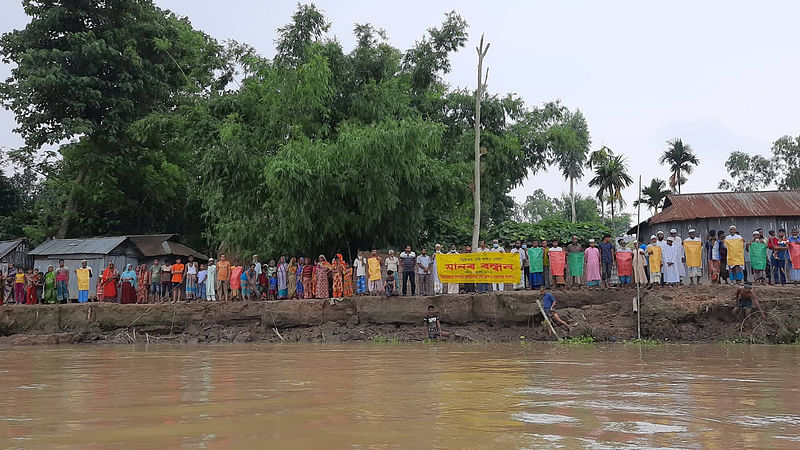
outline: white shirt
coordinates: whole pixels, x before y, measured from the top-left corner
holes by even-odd
[[[356,276],[360,277],[362,276],[366,276],[366,270],[367,264],[366,259],[365,260],[362,255],[362,257],[358,258],[354,261],[353,266],[356,270]]]
[[[257,262],[253,262],[254,265],[255,263],[255,269],[254,269],[257,275],[260,275],[262,272],[262,267],[261,263]]]
[[[385,261],[387,269],[388,270],[392,270],[396,275],[399,262],[399,259],[395,256],[388,256]]]
[[[503,247],[499,246],[498,247],[490,249],[491,252],[498,252],[505,253],[505,249]]]

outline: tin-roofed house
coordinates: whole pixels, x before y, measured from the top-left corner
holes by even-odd
[[[770,230],[784,228],[788,231],[800,225],[800,190],[789,191],[733,192],[698,193],[694,194],[671,194],[667,196],[663,210],[640,224],[641,234],[645,240],[660,230],[667,234],[673,228],[677,230],[679,236],[686,237],[689,229],[696,229],[698,237],[705,239],[710,230],[723,231],[727,234],[730,226],[735,225],[739,233],[747,240],[751,239],[753,231],[760,228],[766,233]],[[635,234],[638,227],[634,226],[628,234]]]
[[[209,257],[180,243],[175,241],[177,234],[158,234],[156,235],[129,235],[128,237],[135,246],[136,246],[143,256],[138,263],[151,265],[157,257],[161,262],[168,261],[172,264],[177,257],[181,257],[184,263],[190,255],[197,261],[206,263]]]
[[[49,265],[58,266],[58,260],[63,258],[70,273],[68,285],[71,299],[77,299],[77,279],[74,270],[81,266],[81,260],[86,260],[93,273],[90,283],[90,299],[96,295],[96,281],[109,262],[113,262],[118,271],[122,272],[127,264],[137,264],[141,254],[137,247],[125,236],[117,236],[113,237],[103,237],[64,239],[53,239],[46,241],[28,253],[34,258],[34,266],[45,273]]]
[[[33,264],[33,258],[28,255],[28,246],[27,241],[23,238],[12,240],[0,241],[0,269],[4,274],[9,262],[13,263],[15,267],[21,268],[23,269],[32,268]]]

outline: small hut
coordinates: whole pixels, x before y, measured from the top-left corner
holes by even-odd
[[[45,273],[49,265],[58,266],[58,260],[62,258],[70,272],[70,278],[68,283],[70,298],[77,299],[77,280],[74,270],[80,267],[82,260],[86,259],[94,274],[90,282],[90,297],[96,293],[96,282],[105,267],[112,261],[119,272],[124,270],[126,264],[136,264],[142,255],[135,245],[125,236],[117,236],[115,237],[104,237],[65,239],[52,239],[44,242],[29,253],[34,259],[34,266]]]
[[[33,267],[33,258],[28,255],[28,246],[27,242],[23,237],[15,240],[0,241],[0,270],[1,268],[4,274],[7,269],[8,263],[13,263],[14,267],[25,269]]]
[[[158,258],[161,262],[168,261],[171,263],[178,257],[182,257],[184,264],[189,256],[193,256],[196,261],[206,263],[209,257],[180,243],[175,241],[177,234],[157,234],[155,235],[129,235],[128,237],[142,254],[144,258],[140,258],[139,264],[145,264],[149,265],[153,263],[154,259]]]

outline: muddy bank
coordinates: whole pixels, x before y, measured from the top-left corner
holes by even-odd
[[[349,298],[332,302],[328,300],[294,300],[258,302],[160,304],[156,305],[81,304],[24,306],[8,305],[0,307],[0,343],[21,344],[169,342],[316,342],[381,341],[386,340],[417,341],[423,339],[422,319],[429,304],[435,304],[445,330],[453,334],[453,340],[470,342],[536,340],[554,340],[535,303],[539,293],[523,292],[396,298],[367,297]],[[767,321],[754,314],[744,319],[732,314],[734,287],[701,286],[643,292],[641,314],[642,337],[681,342],[736,341],[771,343],[796,342],[800,337],[800,287],[757,287],[756,291],[767,314]],[[637,318],[631,307],[636,290],[618,290],[556,292],[558,313],[571,325],[571,330],[557,329],[561,337],[591,336],[597,341],[620,341],[635,338]]]

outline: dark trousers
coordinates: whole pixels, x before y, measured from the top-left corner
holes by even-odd
[[[774,284],[786,284],[785,260],[779,259],[775,259],[773,264]]]
[[[524,286],[522,286],[526,289],[530,287],[529,281],[530,277],[530,272],[529,267],[524,267],[523,270],[524,275],[523,278]]]
[[[411,296],[415,295],[416,290],[416,286],[415,275],[413,271],[404,271],[402,274],[403,281],[402,282],[402,292],[403,296],[407,296],[407,281],[410,280],[411,288]]]

